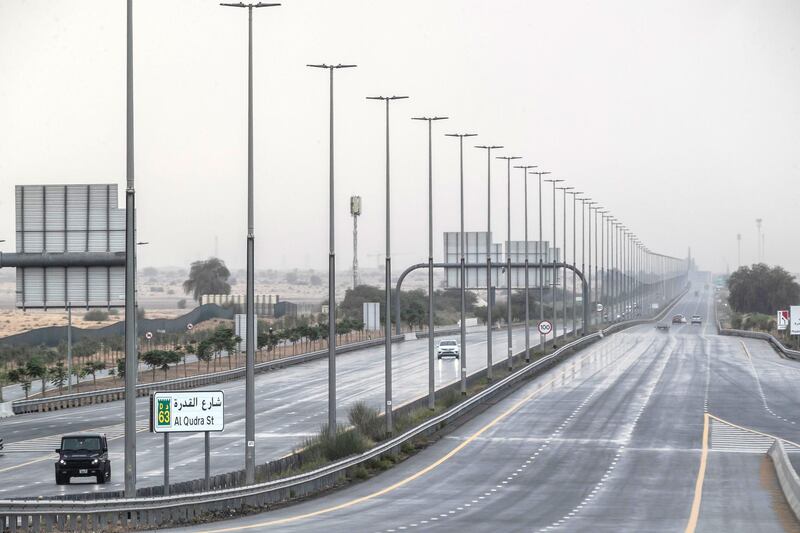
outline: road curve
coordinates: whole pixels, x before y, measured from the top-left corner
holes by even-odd
[[[431,446],[387,472],[328,495],[277,510],[176,531],[384,532],[423,530],[486,532],[536,531],[635,532],[798,532],[800,528],[779,491],[763,444],[771,440],[748,429],[800,443],[800,418],[791,407],[798,390],[799,364],[781,359],[763,342],[716,336],[708,319],[703,326],[678,325],[665,334],[649,326],[636,327],[599,342],[526,385]],[[678,304],[677,313],[711,315],[711,296],[700,283],[698,298],[691,293]]]

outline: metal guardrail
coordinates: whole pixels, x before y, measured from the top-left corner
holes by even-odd
[[[784,346],[782,342],[769,333],[743,330],[722,328],[721,324],[718,317],[716,317],[716,323],[718,334],[724,336],[734,336],[757,339],[766,341],[786,357],[795,360],[800,360],[800,351],[790,349]],[[715,306],[715,315],[716,313],[716,304]]]
[[[139,529],[171,524],[184,524],[209,513],[228,512],[233,509],[256,508],[304,497],[334,486],[363,464],[379,457],[399,452],[403,444],[416,437],[432,434],[445,425],[456,420],[484,402],[502,394],[522,381],[551,367],[576,349],[592,343],[613,331],[659,320],[686,292],[675,298],[657,317],[619,323],[566,344],[551,354],[529,364],[472,397],[412,429],[365,452],[336,462],[313,471],[278,480],[214,491],[158,497],[125,499],[121,498],[89,501],[37,500],[0,500],[0,533],[23,531],[74,531],[78,532],[113,529]]]
[[[42,412],[102,403],[124,399],[124,386],[106,389],[43,398],[13,401],[12,407],[15,414]],[[165,390],[183,390],[245,378],[245,367],[235,369],[150,383],[137,384],[137,397],[149,396],[153,392]],[[315,351],[256,364],[255,368],[256,374],[289,366],[308,362],[329,356],[327,350]],[[337,346],[337,355],[365,348],[384,345],[384,338],[373,339]],[[396,335],[391,338],[393,342],[405,341],[405,335]]]

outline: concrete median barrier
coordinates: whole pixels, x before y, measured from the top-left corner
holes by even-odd
[[[781,489],[789,505],[797,518],[800,520],[800,477],[791,462],[788,456],[782,441],[776,440],[767,453],[772,460],[774,465]]]

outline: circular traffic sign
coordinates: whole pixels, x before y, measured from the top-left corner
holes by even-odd
[[[604,308],[603,304],[597,302],[596,307],[597,312],[602,312]]]
[[[553,328],[553,326],[551,322],[547,320],[543,320],[538,323],[538,330],[540,334],[545,335],[546,335],[552,332]]]
[[[149,340],[153,338],[153,336],[152,332],[149,332],[149,331],[145,333],[145,337],[148,341]]]
[[[188,331],[193,329],[193,325],[192,323],[188,323],[186,327]]]

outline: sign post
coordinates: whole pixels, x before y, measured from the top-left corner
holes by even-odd
[[[165,431],[164,436],[164,486],[163,493],[165,497],[169,495],[170,480],[169,482],[169,433]]]
[[[210,433],[224,431],[224,391],[173,391],[153,393],[151,397],[150,421],[151,431],[164,434],[164,495],[169,495],[169,434],[173,432],[204,432],[205,454],[205,484],[206,490],[210,490]]]

